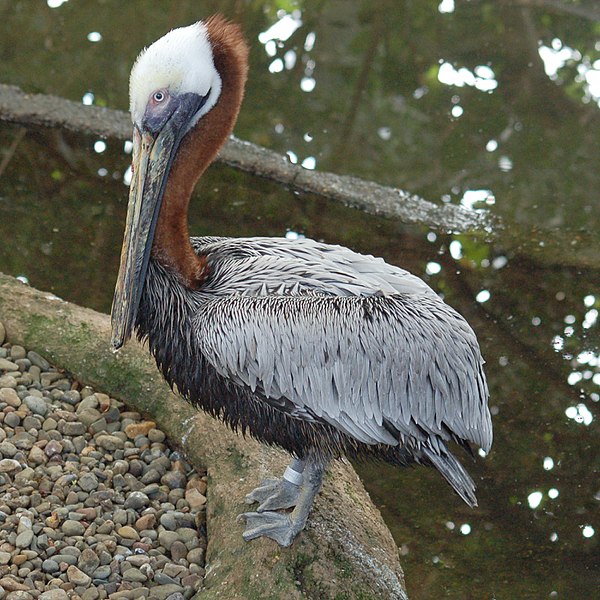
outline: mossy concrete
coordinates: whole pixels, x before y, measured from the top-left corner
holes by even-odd
[[[207,512],[208,547],[205,587],[196,597],[203,599],[312,599],[316,600],[377,598],[406,599],[397,547],[351,466],[341,460],[332,465],[305,530],[289,549],[282,549],[269,539],[260,539],[247,544],[242,538],[243,527],[235,517],[248,508],[242,498],[264,478],[280,474],[289,458],[285,454],[233,433],[219,422],[196,410],[172,392],[161,378],[146,349],[132,341],[116,355],[109,350],[109,317],[69,303],[24,285],[13,278],[0,274],[0,320],[5,326],[8,340],[39,352],[55,365],[68,371],[77,379],[109,394],[156,421],[173,443],[179,446],[193,464],[206,468],[209,476]]]

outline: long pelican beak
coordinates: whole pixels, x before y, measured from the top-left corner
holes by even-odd
[[[179,100],[177,108],[173,112],[171,117],[159,128],[145,127],[141,130],[134,125],[133,146],[132,177],[123,245],[111,313],[112,332],[111,339],[111,347],[116,351],[130,338],[135,321],[146,276],[155,231],[165,189],[171,167],[181,140],[187,131],[187,126],[193,116],[202,105],[205,98],[194,94],[185,94]]]

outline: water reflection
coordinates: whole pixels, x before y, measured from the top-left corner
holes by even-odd
[[[472,511],[460,503],[432,471],[357,465],[398,541],[411,597],[588,598],[597,590],[598,508],[600,494],[593,476],[598,463],[598,403],[600,399],[600,283],[596,232],[600,226],[597,195],[598,108],[582,102],[594,89],[579,67],[594,47],[589,23],[552,16],[563,45],[541,17],[534,24],[544,45],[526,45],[521,15],[499,4],[477,32],[473,27],[475,6],[446,0],[376,17],[382,3],[357,2],[329,3],[319,12],[308,4],[291,3],[298,13],[280,12],[277,2],[245,6],[238,15],[254,46],[247,98],[236,134],[271,147],[307,168],[333,169],[407,188],[426,197],[500,215],[508,225],[493,244],[478,235],[455,235],[373,218],[220,166],[210,169],[193,204],[190,229],[194,234],[307,236],[377,254],[420,275],[467,317],[478,333],[487,362],[496,440],[490,456],[466,463],[478,483],[479,508]],[[117,270],[129,182],[131,143],[82,137],[60,131],[28,131],[24,137],[14,127],[0,129],[0,147],[9,161],[0,182],[0,240],[0,269],[80,304],[108,312]],[[106,2],[101,12],[76,2],[45,10],[16,2],[3,10],[15,25],[2,42],[7,79],[26,88],[64,95],[81,102],[125,108],[129,66],[140,48],[169,28],[223,8],[223,2],[206,2],[201,16],[196,3],[179,2],[170,12],[138,3]],[[124,37],[117,23],[142,8],[149,18]],[[555,71],[548,73],[544,46],[558,53],[567,48],[577,49],[582,59],[563,53]],[[476,88],[477,79],[499,84],[487,91]],[[33,56],[27,71],[17,56]],[[279,58],[283,69],[271,74],[269,67]],[[86,35],[98,31],[103,40],[91,43]],[[464,110],[452,117],[452,107]]]

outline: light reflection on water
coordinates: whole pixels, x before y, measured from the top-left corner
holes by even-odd
[[[597,504],[600,498],[591,474],[597,457],[597,408],[600,397],[600,354],[598,341],[599,271],[546,255],[543,260],[513,242],[509,229],[492,245],[475,236],[445,234],[373,218],[309,197],[294,195],[266,182],[218,166],[204,178],[190,217],[194,234],[310,236],[383,256],[423,277],[469,320],[477,332],[486,358],[496,441],[488,458],[461,459],[478,482],[479,509],[471,511],[462,505],[431,470],[357,466],[398,541],[411,598],[460,598],[481,589],[481,597],[592,597],[597,580],[592,561],[598,546]],[[509,80],[497,47],[486,43],[472,62],[460,54],[461,35],[440,49],[431,68],[412,78],[399,67],[408,59],[394,30],[384,29],[378,55],[386,59],[365,72],[374,88],[356,89],[375,21],[354,15],[352,2],[339,23],[325,13],[316,21],[308,6],[292,15],[276,10],[247,17],[253,66],[238,134],[273,148],[306,168],[344,171],[407,188],[428,197],[498,214],[511,221],[535,225],[540,248],[548,247],[554,233],[543,229],[549,222],[594,229],[595,210],[587,209],[596,186],[592,170],[574,174],[573,152],[589,155],[583,135],[563,154],[547,154],[547,163],[528,166],[547,147],[569,145],[567,130],[538,132],[535,145],[527,135],[539,125],[534,114],[510,110]],[[63,134],[59,142],[52,132],[30,132],[21,143],[0,186],[0,239],[12,240],[0,248],[0,270],[30,279],[33,285],[106,312],[110,307],[126,204],[131,145]],[[39,71],[31,75],[30,88],[71,96],[85,103],[125,107],[127,64],[114,64],[122,55],[130,61],[144,44],[177,23],[157,21],[126,40],[112,31],[126,5],[106,3],[107,14],[88,17],[84,31],[70,18],[85,7],[48,0],[65,22],[48,28],[49,48],[69,39],[83,39],[78,57],[87,68],[71,81],[60,78],[66,67],[45,84]],[[547,76],[568,76],[559,67],[565,60],[583,61],[571,51],[576,45],[549,41],[538,50],[548,68],[548,48],[562,60]],[[456,25],[466,7],[444,0],[428,18]],[[423,31],[403,28],[409,48],[424,62]],[[197,17],[197,6],[184,4],[177,18],[186,23]],[[106,82],[89,67],[107,56]],[[11,127],[0,133],[1,148],[9,148],[15,134]],[[595,95],[588,72],[584,94]],[[450,113],[452,107],[464,109],[456,121]],[[17,52],[27,36],[11,41]],[[88,41],[88,33],[101,32],[100,39]],[[335,140],[341,131],[349,132],[349,139]],[[537,103],[541,121],[547,107]]]

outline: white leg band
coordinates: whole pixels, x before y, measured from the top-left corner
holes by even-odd
[[[303,482],[303,474],[299,472],[294,470],[288,466],[284,473],[283,478],[294,485],[301,486]]]

